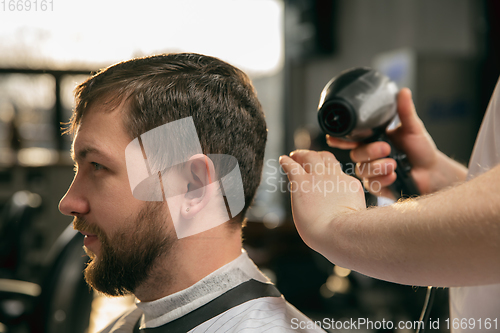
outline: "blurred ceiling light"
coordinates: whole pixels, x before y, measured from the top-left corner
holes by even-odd
[[[295,131],[294,136],[294,144],[296,149],[309,149],[311,146],[311,136],[309,131],[305,128],[300,128]]]
[[[146,0],[141,2],[107,1],[90,0],[83,3],[75,0],[54,2],[53,11],[28,11],[4,13],[4,18],[0,22],[0,60],[4,66],[26,66],[59,68],[104,66],[133,57],[166,52],[195,52],[215,56],[227,61],[254,76],[271,74],[280,70],[283,63],[283,19],[284,5],[282,0],[264,0],[260,1],[248,0],[221,0],[207,1],[203,0],[165,1]]]
[[[29,110],[38,109],[51,109],[55,102],[55,95],[53,92],[53,88],[55,85],[55,81],[53,77],[47,74],[30,75],[22,74],[12,74],[0,77],[0,98],[6,102],[3,103],[10,103],[12,108],[17,107],[21,113],[30,113]],[[2,47],[0,50],[0,61],[2,58],[2,52],[9,51]],[[1,67],[7,66],[3,61]],[[0,27],[4,22],[0,21]]]
[[[340,277],[347,277],[351,272],[351,270],[346,268],[341,267],[336,265],[335,267],[334,265],[334,270],[333,268],[335,274]]]
[[[266,267],[260,269],[263,274],[267,277],[268,277],[269,280],[275,284],[277,283],[277,277],[274,271],[268,268],[264,268]]]
[[[24,148],[19,151],[18,156],[18,160],[19,164],[23,166],[27,166],[36,167],[49,165],[57,163],[59,156],[56,150],[45,148],[34,147],[30,148]]]
[[[326,285],[329,290],[335,293],[339,293],[344,294],[348,292],[350,288],[350,283],[348,279],[344,277],[340,277],[336,275],[330,275],[327,280]]]
[[[320,293],[322,297],[327,299],[332,297],[333,295],[334,297],[334,292],[332,292],[327,286],[325,282],[320,288]]]
[[[13,196],[13,202],[18,206],[23,206],[27,205],[33,208],[35,208],[39,207],[42,203],[42,199],[40,195],[38,194],[27,191],[17,191]]]
[[[276,213],[271,212],[264,215],[263,220],[264,225],[269,229],[273,229],[281,225],[283,221],[280,218]]]

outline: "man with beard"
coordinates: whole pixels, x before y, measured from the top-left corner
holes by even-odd
[[[195,54],[170,54],[130,60],[112,66],[91,77],[76,88],[76,105],[68,131],[74,134],[72,153],[76,166],[75,179],[60,204],[60,212],[74,217],[74,228],[85,235],[84,246],[91,259],[85,271],[85,279],[92,288],[106,295],[117,296],[133,293],[138,300],[136,308],[111,323],[103,332],[153,331],[158,332],[286,332],[290,331],[313,332],[322,331],[284,299],[279,292],[257,268],[241,248],[241,232],[245,214],[260,183],[267,132],[263,111],[250,81],[244,73],[219,59]],[[227,193],[222,197],[224,179],[217,169],[215,156],[228,156],[236,160],[242,188],[241,209],[234,210],[235,204]],[[176,134],[147,141],[147,135],[159,129]],[[147,180],[143,182],[137,181],[141,166],[147,165]],[[227,210],[228,221],[221,219],[220,206]]]

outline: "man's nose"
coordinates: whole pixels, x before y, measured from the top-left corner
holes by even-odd
[[[89,204],[87,199],[84,195],[84,191],[78,186],[78,184],[75,179],[66,193],[61,200],[59,204],[59,209],[62,214],[70,216],[77,216],[86,214],[89,210]]]

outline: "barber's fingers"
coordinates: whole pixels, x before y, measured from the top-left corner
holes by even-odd
[[[395,172],[386,175],[369,178],[364,178],[362,181],[364,187],[372,194],[378,196],[382,196],[394,199],[393,195],[388,186],[392,184],[397,179]]]
[[[339,163],[338,161],[335,157],[331,152],[323,151],[318,152],[318,153],[321,157],[324,163],[328,165],[335,165]]]
[[[283,169],[290,178],[302,178],[317,173],[323,175],[325,171],[325,168],[330,169],[335,168],[334,173],[338,171],[341,172],[341,168],[340,164],[333,154],[329,152],[318,152],[307,150],[298,150],[291,153],[289,157],[284,155],[280,157],[280,163]]]
[[[302,166],[307,173],[311,173],[315,170],[315,166],[319,164],[325,164],[321,156],[318,152],[313,151],[309,150],[297,150],[290,153],[290,157]]]
[[[391,150],[390,146],[387,142],[379,141],[368,144],[362,145],[350,151],[350,156],[352,161],[357,163],[358,162],[365,162],[372,161],[386,157],[390,154]]]
[[[405,133],[412,134],[420,134],[425,128],[422,122],[418,116],[415,107],[410,89],[404,88],[400,90],[397,97],[398,113],[401,123],[401,127]]]
[[[342,167],[340,163],[332,153],[327,151],[321,151],[319,153],[322,158],[324,163],[326,167],[330,169],[334,169],[333,173],[340,172],[342,172]]]
[[[357,142],[348,141],[344,139],[339,138],[330,136],[331,135],[326,135],[327,144],[331,147],[336,148],[348,150],[349,149],[353,149],[359,146],[359,143]]]
[[[279,157],[279,162],[284,171],[288,176],[289,177],[297,177],[307,175],[307,173],[304,169],[300,163],[298,163],[293,159],[288,156],[284,155],[283,155]]]
[[[293,152],[290,154],[291,158],[302,164],[306,172],[313,174],[319,174],[323,175],[326,169],[332,170],[328,174],[335,174],[343,171],[339,162],[331,152],[323,151],[319,152],[306,150],[299,150]]]
[[[391,158],[380,159],[375,161],[362,163],[357,163],[355,170],[356,175],[360,178],[371,178],[375,177],[388,175],[394,172],[397,166],[397,164],[395,160]]]

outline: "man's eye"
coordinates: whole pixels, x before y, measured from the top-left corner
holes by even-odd
[[[104,166],[100,164],[95,162],[91,162],[92,165],[94,169],[94,171],[98,171],[99,170],[104,169]]]

